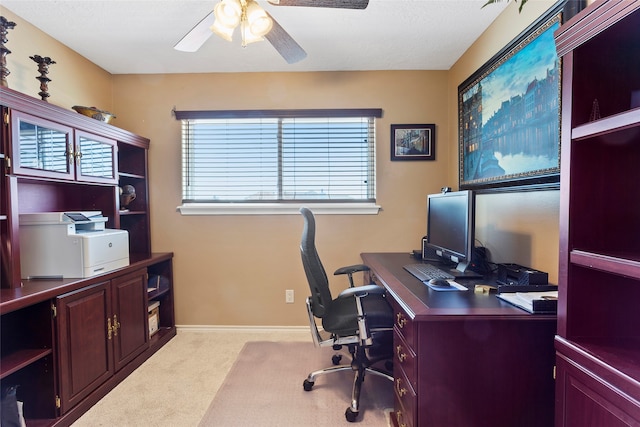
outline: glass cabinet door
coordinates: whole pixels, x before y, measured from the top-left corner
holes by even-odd
[[[117,145],[116,141],[94,135],[81,131],[76,130],[75,156],[76,166],[76,179],[82,181],[113,183],[117,183]]]
[[[74,172],[72,138],[72,128],[29,115],[18,111],[12,111],[12,154],[11,158],[13,174],[74,179]]]

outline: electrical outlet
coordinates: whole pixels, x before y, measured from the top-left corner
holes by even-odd
[[[294,290],[286,290],[285,293],[285,302],[288,303],[294,303]]]

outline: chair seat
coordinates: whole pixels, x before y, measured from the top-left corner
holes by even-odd
[[[356,303],[354,298],[339,298],[332,301],[327,308],[325,316],[322,319],[322,324],[325,331],[332,333],[338,336],[350,336],[358,333],[358,321],[356,307]],[[370,329],[385,328],[393,328],[393,311],[383,295],[369,295],[362,299],[362,304],[363,310],[366,314],[367,325]]]

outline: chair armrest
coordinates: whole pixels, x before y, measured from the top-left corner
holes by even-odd
[[[352,274],[356,272],[363,271],[369,271],[370,269],[367,265],[361,264],[357,264],[359,265],[354,265],[342,267],[337,269],[334,273],[334,275],[348,274]]]
[[[347,274],[350,286],[352,289],[354,286],[353,273],[358,272],[367,272],[371,269],[369,267],[363,264],[359,264],[355,265],[347,266],[337,269],[334,273],[334,275],[340,275]]]
[[[369,294],[375,294],[382,295],[386,292],[385,288],[377,285],[367,285],[344,289],[336,298],[355,297],[363,297]]]

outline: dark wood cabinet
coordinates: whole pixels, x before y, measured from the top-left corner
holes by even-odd
[[[147,269],[142,269],[112,280],[112,286],[113,320],[111,325],[113,333],[112,338],[113,342],[115,370],[119,370],[147,348],[149,339],[147,287]],[[107,328],[107,339],[109,334]]]
[[[20,111],[16,110],[11,112],[11,137],[12,143],[10,155],[13,162],[11,169],[14,174],[24,176],[113,184],[117,183],[116,170],[117,166],[116,149],[116,141],[86,132],[49,120]]]
[[[75,159],[76,179],[80,181],[108,183],[117,183],[117,141],[92,134],[77,129],[74,133],[75,137],[74,151],[73,155]]]
[[[60,366],[60,388],[61,410],[63,414],[92,392],[113,375],[113,353],[111,343],[112,336],[111,313],[111,288],[109,282],[102,282],[58,297],[56,302],[57,310],[58,339]],[[107,329],[109,336],[107,341]]]
[[[11,169],[14,174],[28,176],[38,176],[57,179],[75,180],[74,164],[75,164],[73,145],[73,128],[39,117],[19,111],[10,114],[11,122],[11,146],[10,157],[13,162]]]
[[[640,234],[640,122],[640,1],[616,0],[595,2],[562,26],[556,33],[556,45],[563,62],[561,182],[558,329],[556,340],[557,364],[556,401],[556,426],[640,426]]]
[[[148,344],[147,291],[147,272],[144,268],[106,282],[100,283],[57,297],[56,301],[60,368],[60,393],[62,414],[75,405],[146,349]]]
[[[55,211],[100,211],[108,218],[107,227],[127,230],[129,234],[130,254],[147,256],[151,254],[148,185],[147,177],[149,140],[119,128],[25,95],[4,87],[0,87],[0,103],[2,107],[2,192],[0,196],[2,207],[1,228],[2,266],[0,288],[16,288],[21,286],[20,257],[19,215],[25,213]],[[133,185],[137,197],[128,209],[120,209],[120,189],[126,185]]]
[[[173,298],[172,253],[151,253],[149,215],[148,153],[149,140],[113,126],[0,86],[0,105],[2,112],[0,151],[0,267],[0,387],[18,385],[18,400],[24,402],[23,411],[28,425],[50,426],[69,425],[100,399],[176,334]],[[130,265],[92,277],[37,280],[23,278],[20,266],[20,214],[50,211],[100,211],[108,220],[105,227],[128,230]],[[120,188],[127,185],[135,187],[136,199],[125,209],[120,203]],[[148,308],[150,303],[158,304],[158,330],[150,338]],[[162,285],[149,292],[149,278]]]

